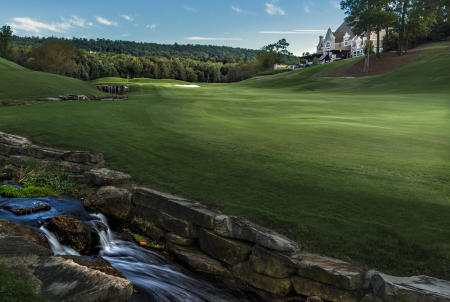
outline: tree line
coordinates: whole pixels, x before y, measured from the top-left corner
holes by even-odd
[[[83,41],[83,39],[35,38],[20,38],[18,43],[9,26],[4,26],[0,32],[0,55],[12,61],[28,68],[72,77],[82,80],[91,80],[103,77],[113,77],[132,78],[141,77],[159,79],[174,79],[192,82],[233,82],[247,79],[261,71],[272,69],[275,63],[285,63],[296,59],[287,50],[288,43],[283,39],[273,44],[268,45],[259,51],[253,50],[257,55],[254,59],[234,57],[227,58],[223,57],[215,57],[196,59],[183,57],[182,53],[177,53],[182,57],[146,56],[136,56],[124,53],[106,52],[99,52],[77,48],[73,41]],[[207,45],[206,49],[215,49]],[[229,48],[236,51],[240,49]],[[245,55],[247,50],[242,50]],[[221,50],[224,47],[216,47]]]
[[[71,39],[60,39],[70,41],[76,48],[90,51],[114,54],[126,54],[138,57],[148,57],[152,56],[169,58],[190,59],[202,61],[210,61],[215,62],[234,63],[243,60],[252,60],[256,58],[258,51],[250,49],[229,47],[225,46],[203,45],[191,45],[193,44],[181,45],[176,43],[172,45],[152,43],[127,41],[117,40],[115,41],[107,39],[87,39],[75,37]],[[12,42],[17,45],[30,46],[35,46],[43,44],[47,40],[53,38],[27,37],[21,37],[14,35],[12,38]]]
[[[441,40],[449,37],[450,33],[449,16],[450,0],[342,0],[340,4],[347,16],[346,20],[353,29],[354,33],[358,35],[365,35],[369,42],[370,33],[375,31],[377,35],[376,50],[376,57],[380,58],[380,30],[386,29],[384,44],[384,50],[397,50],[398,54],[402,55],[406,54],[408,49],[429,40]],[[364,69],[366,73],[369,69],[369,57],[371,47],[367,47]]]

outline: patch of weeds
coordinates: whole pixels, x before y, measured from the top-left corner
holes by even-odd
[[[5,267],[0,265],[0,301],[9,302],[44,302],[48,301],[45,298],[34,293],[29,281],[24,277],[25,275],[19,270],[15,273]]]
[[[156,241],[154,241],[144,236],[132,232],[128,230],[128,232],[139,245],[155,249],[164,249],[165,247],[164,245]]]
[[[25,176],[18,182],[26,187],[34,186],[41,187],[46,187],[50,188],[59,195],[63,194],[75,197],[80,197],[86,195],[88,188],[86,185],[73,182],[68,179],[70,174],[71,173],[64,172],[60,170],[54,165],[50,165],[44,172],[38,173],[33,173],[33,170],[25,174]]]
[[[59,195],[50,188],[46,187],[29,186],[23,187],[15,187],[8,185],[0,185],[0,196],[8,197],[13,198],[31,198],[35,197],[54,196]]]

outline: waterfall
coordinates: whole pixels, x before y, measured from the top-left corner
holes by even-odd
[[[49,243],[52,250],[55,255],[72,255],[81,256],[78,252],[73,249],[63,245],[59,242],[55,235],[49,231],[43,226],[41,226],[40,229],[45,235],[48,240]]]
[[[114,244],[114,240],[113,235],[107,222],[106,218],[103,214],[99,213],[100,214],[90,214],[90,215],[98,220],[106,227],[106,232],[104,229],[100,229],[96,223],[94,222],[91,224],[93,227],[97,232],[99,234],[101,246],[102,246],[102,250],[107,252],[111,250],[112,249]]]

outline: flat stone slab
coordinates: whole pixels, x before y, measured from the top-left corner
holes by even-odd
[[[48,245],[47,239],[43,233],[33,228],[13,223],[7,220],[0,220],[0,256],[11,255],[51,255],[53,254]]]
[[[391,302],[408,302],[412,301],[429,302],[450,302],[450,281],[444,280],[422,275],[409,277],[396,277],[381,273],[377,273],[372,276],[371,285],[376,296],[384,301]]]
[[[100,168],[98,169],[92,169],[86,173],[90,180],[94,185],[100,186],[120,184],[125,184],[131,182],[131,175],[121,172],[112,170],[105,168]]]
[[[234,240],[227,238],[222,237],[214,233],[214,232],[202,229],[198,232],[199,242],[200,246],[202,250],[212,257],[228,264],[233,265],[237,264],[246,260],[251,251],[252,246],[243,242]]]
[[[2,132],[0,132],[0,143],[2,143],[10,145],[25,147],[27,147],[31,145],[31,141],[30,141],[26,138],[15,135],[10,134]]]
[[[355,290],[361,287],[362,285],[365,270],[362,268],[353,264],[337,259],[317,255],[313,254],[304,253],[297,255],[294,258],[301,260],[298,262],[296,261],[298,268],[297,274],[304,277],[340,288],[348,290]]]
[[[7,210],[18,216],[27,215],[35,213],[47,211],[51,209],[51,207],[47,202],[39,200],[28,199],[25,199],[21,200],[17,200],[6,202],[2,207]]]
[[[299,250],[298,244],[284,236],[273,231],[253,223],[242,217],[234,216],[218,215],[215,219],[215,224],[214,231],[219,235],[235,239],[243,240],[255,243],[263,247],[282,252],[292,253]]]
[[[173,244],[169,244],[168,247],[169,250],[177,260],[186,265],[191,269],[195,271],[200,273],[204,273],[214,275],[230,275],[230,273],[219,261],[215,260],[204,254],[199,251],[195,251],[190,249],[178,246]]]
[[[283,296],[287,295],[290,291],[292,286],[289,278],[274,278],[254,272],[251,267],[248,263],[240,263],[232,268],[232,272],[235,277],[244,282],[260,290],[262,290],[276,296]]]
[[[347,302],[358,302],[359,300],[356,296],[354,292],[349,291],[341,289],[325,284],[308,279],[297,276],[291,277],[292,284],[297,294],[309,297],[312,296],[317,296],[321,298],[326,301]]]
[[[67,161],[86,164],[98,164],[102,162],[103,160],[103,154],[99,153],[95,153],[86,151],[67,151],[62,157],[63,159]]]
[[[133,191],[133,202],[140,207],[149,207],[156,210],[165,212],[178,218],[183,219],[191,223],[211,230],[214,226],[215,218],[218,212],[207,208],[196,202],[167,193],[161,192],[149,188],[137,187]]]

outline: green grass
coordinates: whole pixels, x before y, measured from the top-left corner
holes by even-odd
[[[54,196],[58,195],[52,189],[45,187],[27,186],[29,187],[14,187],[6,185],[0,185],[0,196],[14,198],[30,198],[37,197]]]
[[[202,201],[231,214],[239,214],[279,231],[298,241],[308,250],[355,261],[394,274],[425,274],[450,279],[450,160],[450,96],[450,52],[448,48],[426,50],[420,61],[383,76],[352,79],[322,77],[326,70],[346,63],[331,64],[254,79],[235,84],[201,84],[201,88],[174,88],[176,82],[141,79],[129,80],[132,91],[128,102],[49,103],[37,106],[6,107],[0,108],[0,129],[28,136],[37,142],[54,146],[103,152],[109,166],[132,174],[139,183]],[[122,83],[126,80],[108,78],[96,82]]]
[[[32,71],[0,57],[0,104],[13,104],[19,102],[30,101],[38,98],[53,97],[57,97],[64,94],[74,94],[99,95],[102,93],[91,85],[85,82],[70,78],[48,73]]]
[[[23,277],[26,275],[23,273],[23,269],[18,268],[12,269],[8,269],[1,265],[0,266],[0,302],[43,302],[48,301],[42,297],[35,294],[32,289],[30,285],[30,281]]]

